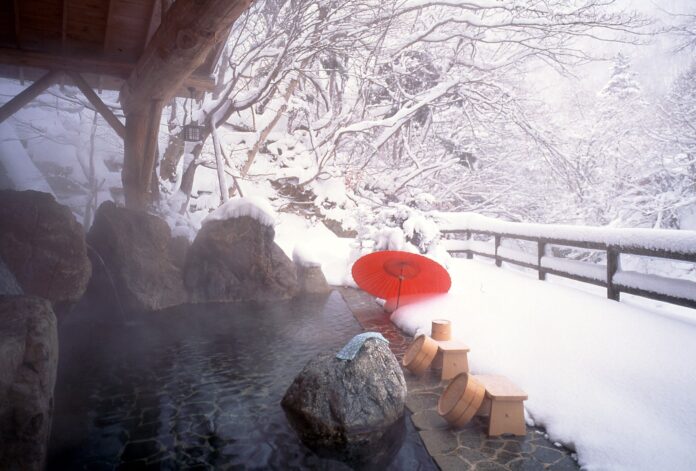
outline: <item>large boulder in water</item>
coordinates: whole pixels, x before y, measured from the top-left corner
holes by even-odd
[[[275,232],[272,226],[250,216],[242,216],[205,222],[187,253],[184,271],[184,280],[191,302],[265,301],[292,298],[297,292],[297,277],[294,265],[291,261],[274,241]]]
[[[91,275],[91,265],[88,257],[83,228],[77,221],[68,207],[58,204],[52,195],[44,192],[3,190],[0,195],[0,256],[14,275],[25,293],[42,297],[52,302],[55,309],[61,311],[77,302],[84,293]]]
[[[375,339],[367,339],[353,360],[340,360],[333,354],[321,354],[309,362],[289,387],[282,400],[282,405],[291,424],[305,444],[314,450],[335,452],[344,459],[357,460],[373,455],[388,446],[383,443],[386,435],[398,425],[402,416],[407,390],[401,367],[386,343]]]
[[[119,207],[110,200],[101,204],[96,213],[94,222],[87,236],[87,241],[99,255],[99,259],[95,263],[95,276],[89,290],[107,295],[115,289],[121,303],[126,310],[138,312],[158,310],[177,305],[185,302],[185,292],[182,282],[180,269],[175,266],[170,254],[171,232],[166,222],[160,218],[142,211]]]
[[[328,284],[322,270],[321,266],[309,266],[298,264],[296,263],[298,284],[300,293],[309,294],[325,294],[330,292],[331,288]]]
[[[53,398],[58,357],[58,344],[56,320],[51,304],[47,300],[31,296],[0,296],[0,470],[43,470],[53,414]]]

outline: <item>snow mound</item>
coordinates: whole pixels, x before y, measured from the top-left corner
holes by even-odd
[[[524,406],[532,420],[546,428],[552,440],[574,446],[582,469],[592,470],[696,470],[696,407],[696,369],[692,366],[696,353],[696,325],[657,315],[653,312],[552,283],[546,282],[476,261],[454,259],[450,267],[453,285],[449,293],[418,302],[404,304],[392,314],[392,321],[408,333],[429,333],[432,319],[443,318],[452,321],[452,336],[470,346],[470,366],[473,374],[501,374],[507,376],[530,395]]]
[[[321,266],[321,258],[319,252],[316,251],[314,245],[305,241],[296,244],[293,251],[292,258],[296,264],[305,267],[316,267]]]
[[[260,197],[243,197],[231,200],[220,206],[206,217],[203,221],[203,226],[209,222],[249,216],[267,226],[274,226],[276,221],[276,213],[268,200]]]
[[[320,265],[328,284],[334,286],[357,286],[352,278],[350,270],[351,265],[360,255],[360,250],[354,247],[355,239],[338,237],[321,223],[312,223],[295,214],[280,213],[278,225],[276,227],[276,242],[286,254],[297,263],[306,266],[313,266]]]

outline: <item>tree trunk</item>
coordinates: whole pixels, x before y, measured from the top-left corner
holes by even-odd
[[[229,191],[226,182],[224,164],[222,157],[222,152],[218,134],[214,124],[211,131],[214,147],[214,151],[216,163],[216,167],[221,197],[223,203],[229,201]]]
[[[287,110],[289,101],[299,84],[299,78],[293,78],[290,82],[283,96],[283,103],[276,112],[275,116],[273,118],[261,132],[257,141],[247,154],[247,159],[242,169],[240,174],[242,178],[247,175],[258,152],[265,142],[268,137],[275,127],[285,111]],[[301,64],[300,68],[303,69],[307,66],[309,59],[305,59]]]

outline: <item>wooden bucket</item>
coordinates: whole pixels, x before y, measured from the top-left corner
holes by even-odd
[[[410,370],[414,375],[420,375],[425,372],[435,357],[438,350],[438,343],[426,335],[419,335],[413,341],[405,353],[402,361],[403,366]]]
[[[459,373],[450,383],[444,391],[438,402],[438,412],[452,427],[462,427],[472,419],[482,404],[485,394],[485,387],[471,375],[467,373]]]
[[[451,324],[449,320],[443,319],[437,319],[432,321],[431,328],[431,335],[432,339],[439,341],[447,341],[451,340]]]

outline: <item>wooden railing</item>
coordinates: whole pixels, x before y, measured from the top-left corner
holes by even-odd
[[[497,231],[473,227],[440,229],[443,234],[459,235],[464,238],[444,241],[449,254],[465,254],[468,259],[475,255],[494,259],[497,267],[506,262],[538,271],[538,280],[545,280],[548,274],[605,287],[609,299],[619,301],[622,292],[696,309],[696,282],[630,271],[621,271],[620,257],[625,254],[696,263],[696,232],[656,230],[655,235],[657,239],[662,233],[671,236],[680,233],[683,250],[673,250],[669,244],[648,244],[638,245],[634,242],[620,243],[620,237],[615,238],[619,242],[608,243],[597,238],[593,240],[578,227],[578,236],[574,237],[568,226],[563,226],[562,236],[543,236],[543,226],[534,224],[536,231]],[[606,265],[554,256],[548,253],[549,246],[561,246],[605,252]],[[536,244],[536,254],[501,246],[504,239],[528,241]],[[488,237],[488,243],[471,238],[475,235]],[[515,226],[515,223],[503,223],[507,227]],[[693,246],[689,241],[693,233]],[[489,245],[493,238],[493,247]]]

